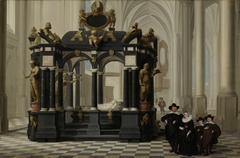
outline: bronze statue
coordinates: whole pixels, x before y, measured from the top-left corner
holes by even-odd
[[[140,70],[139,76],[140,92],[140,102],[147,102],[147,99],[150,92],[150,78],[154,76],[155,74],[160,73],[160,70],[156,69],[151,73],[149,70],[149,64],[147,63],[145,63],[143,69]]]
[[[136,22],[135,21],[132,25],[131,29],[127,32],[126,33],[126,34],[122,40],[123,43],[125,40],[126,39],[132,34],[138,33],[143,31],[139,28],[138,27],[138,23]]]
[[[154,32],[154,31],[151,27],[148,32],[147,34],[146,32],[145,36],[149,37],[147,38],[151,38],[155,37]]]
[[[116,19],[115,14],[115,10],[111,9],[109,12],[109,28],[114,28],[115,26]]]
[[[35,38],[34,42],[33,40],[32,46],[35,46],[40,44],[41,42],[41,38],[37,32],[37,30],[34,26],[31,30],[31,32],[29,36],[29,38]]]
[[[49,30],[52,29],[51,24],[52,23],[48,22],[45,24],[45,28],[40,30],[41,31],[53,41],[55,40],[55,35],[54,37],[53,33]]]
[[[38,81],[39,75],[39,67],[37,66],[35,61],[33,59],[32,61],[31,59],[30,64],[32,68],[31,72],[29,76],[25,76],[25,78],[30,78],[30,88],[31,94],[34,100],[34,102],[39,102],[40,100],[39,85],[39,79]]]
[[[80,28],[84,28],[86,20],[86,16],[85,18],[86,14],[84,10],[85,9],[81,9],[79,12],[79,16],[78,23]]]

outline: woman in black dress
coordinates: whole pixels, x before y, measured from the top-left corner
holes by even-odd
[[[196,143],[194,127],[194,123],[192,119],[192,114],[191,116],[188,112],[184,112],[181,124],[179,128],[180,129],[179,136],[179,154],[184,155],[190,156],[193,155],[197,155],[198,153],[197,145]]]

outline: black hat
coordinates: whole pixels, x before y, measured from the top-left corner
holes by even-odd
[[[215,117],[210,114],[205,117],[206,121],[208,119],[206,118],[211,118],[213,120],[214,118]]]
[[[175,108],[179,109],[179,105],[178,107],[175,103],[172,103],[171,107],[170,105],[169,108],[171,111],[172,107],[177,107]]]
[[[200,117],[195,121],[199,122],[201,119],[204,123],[205,119],[202,117]]]

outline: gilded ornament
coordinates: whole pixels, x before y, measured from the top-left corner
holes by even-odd
[[[81,111],[80,109],[78,115],[79,119],[82,119],[83,117],[82,109]]]
[[[92,30],[91,32],[91,36],[88,37],[89,41],[89,45],[91,46],[98,47],[99,42],[101,41],[104,35],[105,31],[103,32],[102,36],[98,36],[97,31],[98,30]]]
[[[154,38],[155,37],[154,32],[154,31],[151,27],[148,32],[148,33],[145,34],[145,36],[147,36],[149,38]]]
[[[79,39],[79,41],[83,41],[82,34],[82,30],[78,31],[71,39],[71,41],[76,41],[74,40]]]
[[[75,50],[75,54],[76,56],[80,56],[80,50]]]
[[[97,3],[96,0],[92,5],[91,7],[92,15],[94,16],[98,16],[103,14],[103,5],[99,0],[97,5]]]
[[[109,12],[108,19],[109,17],[109,28],[114,28],[115,26],[116,19],[115,14],[115,10],[113,9],[112,8]]]
[[[95,63],[96,61],[96,57],[92,57],[92,62]]]
[[[29,36],[29,38],[34,38],[36,39],[32,42],[32,46],[35,46],[41,44],[41,38],[37,32],[37,30],[34,26],[31,30],[31,32]]]
[[[139,28],[138,27],[138,23],[136,22],[135,21],[132,25],[131,29],[127,32],[126,33],[126,34],[122,40],[123,43],[131,34],[135,34],[143,31]]]
[[[145,114],[140,122],[141,126],[143,126],[149,124],[149,115],[147,114]]]
[[[109,50],[109,54],[110,56],[114,55],[114,50]]]
[[[31,114],[30,116],[30,124],[35,127],[39,126],[38,125],[37,119],[35,119]]]
[[[86,14],[84,10],[85,9],[81,9],[79,12],[79,16],[78,23],[80,28],[84,28],[86,21]]]
[[[39,85],[39,67],[37,66],[35,61],[33,60],[31,60],[30,63],[32,69],[30,73],[30,75],[24,77],[26,78],[30,78],[30,89],[32,97],[34,101],[35,102],[39,102],[40,100]]]
[[[109,38],[112,39],[113,42],[116,42],[116,39],[113,34],[113,31],[109,30],[111,31],[108,31],[108,32],[104,38],[104,40],[106,43]]]

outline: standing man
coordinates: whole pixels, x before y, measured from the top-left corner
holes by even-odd
[[[165,114],[165,112],[164,108],[166,105],[166,104],[162,97],[159,97],[158,105],[160,109],[161,113],[161,114]]]
[[[169,105],[170,112],[161,118],[161,121],[164,122],[165,122],[165,126],[166,140],[168,140],[170,145],[173,148],[169,151],[171,152],[175,152],[177,155],[178,151],[178,138],[179,128],[183,115],[177,112],[177,110],[180,108],[174,102],[170,107]]]

